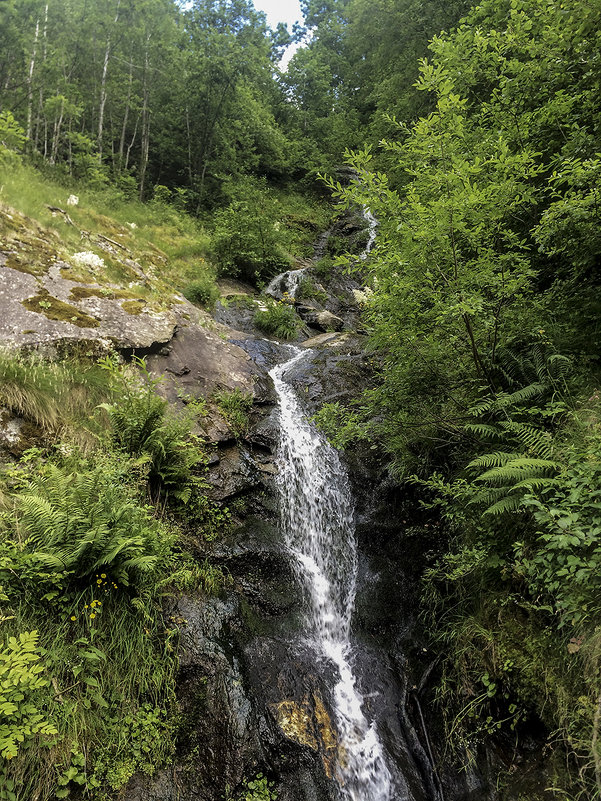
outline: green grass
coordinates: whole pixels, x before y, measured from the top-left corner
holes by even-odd
[[[248,394],[237,388],[232,391],[224,390],[214,393],[213,398],[222,414],[225,418],[237,439],[243,438],[248,432],[250,422],[249,417],[253,402],[252,395]]]
[[[0,163],[0,235],[19,238],[16,257],[9,264],[25,271],[40,275],[58,258],[69,262],[69,257],[83,250],[90,250],[104,260],[104,268],[96,273],[74,264],[64,276],[73,280],[126,287],[132,281],[137,284],[134,296],[146,298],[157,310],[168,305],[173,292],[184,292],[195,295],[192,302],[199,302],[195,287],[202,287],[200,303],[210,307],[218,295],[215,281],[216,269],[211,263],[213,218],[207,218],[203,223],[175,207],[156,201],[145,203],[126,197],[114,187],[95,189],[75,181],[65,184],[64,176],[59,180],[43,174],[25,163]],[[270,193],[274,200],[279,234],[283,249],[291,260],[312,256],[312,244],[331,222],[332,210],[326,201],[285,189],[277,189]],[[127,259],[135,261],[148,277],[144,283],[127,263]],[[73,225],[60,213],[52,213],[47,206],[60,207],[68,213]],[[78,206],[67,206],[67,199],[72,193],[80,197]],[[120,244],[120,248],[98,239],[99,235]],[[15,218],[12,209],[27,219]],[[91,235],[82,240],[81,231]]]
[[[287,340],[293,339],[297,334],[300,327],[300,321],[293,307],[283,302],[278,302],[267,300],[265,309],[258,309],[254,316],[253,321],[257,328],[265,333]]]
[[[157,306],[165,306],[174,290],[180,292],[193,281],[201,280],[215,287],[214,272],[208,260],[210,237],[199,222],[188,215],[164,204],[153,202],[146,204],[124,197],[113,189],[95,190],[73,183],[68,186],[43,175],[29,165],[4,165],[0,164],[0,205],[4,206],[4,213],[0,215],[0,234],[21,236],[25,225],[30,229],[30,242],[20,243],[20,248],[29,246],[41,250],[40,238],[47,241],[48,256],[37,272],[45,271],[54,257],[67,259],[75,253],[90,249],[104,260],[106,266],[98,275],[74,266],[67,277],[84,281],[125,285],[139,278],[124,261],[129,258],[137,262],[148,277],[147,285],[135,293],[154,301]],[[99,235],[120,243],[121,248],[112,246],[112,253],[98,245]],[[70,225],[62,214],[53,214],[46,206],[59,207],[66,211],[75,225]],[[22,221],[6,218],[12,208],[31,220]],[[66,206],[70,193],[79,196],[78,206]],[[82,240],[80,231],[90,232],[91,239]],[[37,229],[30,221],[35,221],[43,230]]]

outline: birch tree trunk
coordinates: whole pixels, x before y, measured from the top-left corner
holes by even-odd
[[[149,147],[150,116],[149,101],[149,45],[151,34],[147,34],[146,43],[143,82],[143,95],[141,145],[140,175],[139,184],[139,195],[141,201],[144,197],[146,173],[148,163]]]
[[[39,33],[39,17],[36,22],[34,41],[29,67],[27,84],[28,88],[27,117],[27,122],[26,133],[27,139],[31,140],[32,134],[33,99],[33,77],[35,66]]]
[[[103,152],[103,136],[104,118],[107,95],[106,86],[108,70],[108,65],[110,57],[112,44],[110,31],[109,33],[106,44],[101,81],[98,120],[98,132],[97,136],[98,150],[98,159],[101,163]],[[118,0],[116,14],[113,22],[114,26],[118,23],[120,11],[120,0]]]
[[[124,158],[125,140],[130,109],[133,79],[133,62],[130,56],[128,86],[126,102],[121,133],[119,145],[118,158],[118,167],[119,171],[123,170],[124,162]]]

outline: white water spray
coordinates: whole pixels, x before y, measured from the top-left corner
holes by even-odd
[[[275,277],[264,290],[265,294],[269,295],[277,299],[281,298],[285,294],[294,299],[300,283],[304,268],[292,270],[280,274]]]
[[[281,520],[286,543],[294,558],[297,572],[308,598],[307,625],[307,643],[318,657],[334,665],[337,676],[332,694],[339,739],[337,776],[342,798],[351,801],[391,801],[392,781],[374,723],[367,720],[362,710],[363,700],[354,674],[351,641],[351,618],[355,600],[357,571],[357,554],[351,494],[347,476],[337,452],[306,418],[292,387],[285,380],[286,372],[309,352],[298,350],[292,359],[270,371],[280,403],[281,435],[279,455],[280,469],[278,480],[281,494]]]
[[[368,241],[364,250],[360,257],[363,261],[367,258],[374,245],[377,233],[378,221],[366,205],[363,208],[363,216],[368,224],[368,233],[369,231]]]

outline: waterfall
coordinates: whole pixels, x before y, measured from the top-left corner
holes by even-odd
[[[357,573],[357,548],[355,536],[353,503],[348,478],[337,452],[307,419],[294,391],[284,378],[288,370],[311,352],[296,350],[294,357],[271,370],[280,406],[279,488],[282,526],[286,544],[293,557],[297,574],[307,597],[306,627],[307,644],[319,661],[334,665],[336,676],[332,697],[339,740],[337,774],[341,797],[347,801],[389,801],[392,797],[392,781],[374,723],[367,720],[362,709],[363,701],[354,672],[351,638],[351,618],[355,600]]]
[[[291,270],[280,274],[275,277],[264,290],[264,293],[279,300],[286,292],[290,298],[294,299],[296,295],[304,269],[304,268],[295,270]]]
[[[363,261],[367,258],[374,245],[377,233],[378,221],[366,205],[363,208],[363,216],[368,224],[368,241],[364,250],[360,257]]]

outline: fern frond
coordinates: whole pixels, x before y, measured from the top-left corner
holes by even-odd
[[[471,470],[478,468],[486,468],[502,466],[512,459],[516,457],[515,452],[510,452],[498,451],[491,453],[482,455],[474,459],[468,464],[466,469]]]
[[[560,486],[561,484],[559,479],[551,477],[532,477],[523,480],[514,485],[511,489],[511,491],[523,489],[529,491],[536,491],[547,488],[551,486]]]
[[[489,514],[494,516],[509,512],[509,513],[518,511],[520,509],[522,502],[522,497],[518,495],[507,495],[487,508],[484,512],[484,514]]]
[[[497,426],[475,421],[477,422],[467,423],[464,427],[465,431],[474,435],[483,440],[492,441],[502,439],[503,434],[502,433]]]
[[[547,369],[549,377],[553,380],[565,379],[572,371],[572,361],[567,357],[560,354],[552,354],[547,360]]]
[[[526,424],[512,421],[499,422],[500,428],[516,437],[529,451],[536,454],[542,458],[550,458],[553,449],[551,435],[547,432]]]
[[[548,474],[557,470],[559,466],[556,462],[549,460],[522,457],[512,459],[502,465],[489,470],[477,477],[476,481],[492,484],[498,486],[505,486],[511,483],[522,481],[527,479],[543,477]]]
[[[500,395],[496,398],[495,408],[500,409],[506,409],[523,403],[543,394],[548,388],[546,384],[542,383],[532,383],[512,393]]]

